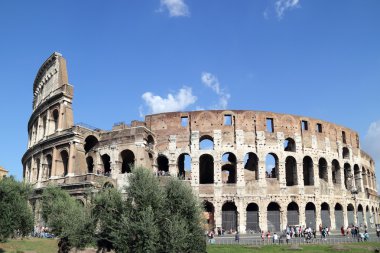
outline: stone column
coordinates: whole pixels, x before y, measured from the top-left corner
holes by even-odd
[[[244,173],[244,162],[243,160],[239,160],[238,162],[237,160],[236,170],[237,182],[237,186],[239,187],[243,187],[245,186]]]
[[[258,164],[258,181],[260,189],[266,189],[266,184],[267,186],[266,180],[266,176],[265,174],[266,170],[266,166],[265,157],[261,156],[260,156]],[[260,159],[261,158],[263,159]]]
[[[217,160],[214,160],[214,185],[217,186],[222,186],[223,182],[222,181],[222,175],[221,171],[222,163],[220,159],[222,158],[218,156]],[[215,156],[214,157],[215,159]]]
[[[222,208],[220,202],[216,202],[215,200],[215,207],[214,205],[215,210],[214,214],[215,224],[216,227],[222,227]]]
[[[56,169],[56,165],[57,155],[57,151],[56,147],[53,147],[52,150],[52,170],[51,177],[53,178],[57,177],[56,172],[57,174]]]
[[[319,203],[314,203],[315,205],[316,211],[315,209],[316,219],[316,230],[318,231],[320,223],[321,224],[322,224],[321,213],[321,204]]]
[[[199,187],[199,156],[192,156],[191,159],[191,184],[193,187],[195,186]]]
[[[238,213],[238,229],[239,233],[244,234],[246,233],[246,207],[245,209],[243,200],[240,200],[238,203],[237,209]]]
[[[343,205],[343,224],[344,228],[347,228],[348,226],[348,220],[347,213],[348,215],[347,210],[347,203],[344,207]],[[346,205],[346,209],[345,207]]]
[[[303,203],[299,203],[299,221],[300,225],[305,226],[306,224],[306,220],[305,209],[306,205]]]
[[[74,176],[74,170],[73,166],[74,168],[75,155],[75,151],[76,147],[75,146],[75,142],[71,141],[73,142],[70,142],[69,156],[68,165],[68,172],[67,176]]]
[[[303,169],[303,163],[298,162],[296,163],[297,169],[297,180],[298,186],[297,186],[299,190],[299,194],[303,195],[305,192],[304,180]]]
[[[266,206],[263,208],[259,207],[259,226],[262,231],[268,231],[267,222],[267,210]]]
[[[279,162],[279,179],[280,187],[282,188],[286,188],[286,173],[285,162]]]
[[[331,196],[334,195],[334,186],[332,178],[332,168],[331,163],[327,163],[327,167],[328,179],[328,183],[329,193]]]
[[[329,204],[329,213],[330,215],[331,229],[335,230],[333,229],[339,229],[341,228],[336,228],[335,210],[335,206],[333,206]]]

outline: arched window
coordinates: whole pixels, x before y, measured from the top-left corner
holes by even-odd
[[[259,208],[257,204],[255,203],[249,203],[246,209],[247,213],[246,218],[246,229],[250,231],[259,232],[260,232],[259,221]]]
[[[359,167],[356,163],[354,166],[354,171],[355,185],[357,192],[362,192],[361,185],[361,172]]]
[[[361,204],[359,204],[357,210],[357,216],[358,224],[361,228],[364,224],[364,217],[363,208]]]
[[[57,131],[58,127],[59,114],[58,110],[54,110],[52,114],[54,123],[54,131]]]
[[[244,157],[244,177],[245,181],[258,180],[259,175],[258,170],[258,159],[257,155],[251,152],[249,153],[247,153]]]
[[[350,164],[346,163],[345,162],[344,169],[344,181],[345,187],[347,190],[351,190],[352,188],[352,181],[353,177]]]
[[[213,150],[214,148],[214,142],[212,137],[207,135],[205,135],[201,137],[199,141],[199,149],[202,150]]]
[[[284,151],[296,152],[296,146],[295,141],[291,138],[287,138],[286,140],[285,138],[284,145]]]
[[[221,167],[222,173],[222,182],[225,183],[236,183],[237,178],[236,171],[236,165],[237,161],[236,157],[233,153],[229,152],[226,152],[222,157],[222,169]]]
[[[228,231],[232,230],[233,231],[237,231],[237,208],[234,202],[226,202],[222,207],[222,228]]]
[[[315,205],[311,202],[308,202],[305,207],[305,213],[306,227],[311,227],[309,228],[315,229],[316,227],[316,209]]]
[[[303,160],[303,167],[304,185],[307,186],[314,185],[314,178],[313,163],[312,159],[308,156],[305,156]]]
[[[343,225],[344,227],[344,219],[343,212],[343,208],[341,204],[337,203],[335,206],[334,210],[335,220],[335,227],[336,229],[340,229]]]
[[[148,135],[147,140],[147,142],[148,148],[153,149],[154,143],[154,137],[153,139],[152,135]]]
[[[204,210],[204,216],[206,217],[207,223],[208,231],[214,229],[215,227],[215,221],[214,216],[215,210],[214,206],[211,202],[207,201],[205,201],[203,202]]]
[[[169,162],[168,158],[164,155],[159,155],[157,159],[157,164],[159,173],[162,175],[167,175],[169,172]]]
[[[349,153],[349,149],[347,147],[343,147],[342,155],[344,159],[349,159],[350,155]]]
[[[348,204],[347,207],[347,213],[348,225],[351,226],[355,225],[356,221],[355,222],[354,210],[354,206],[352,204]]]
[[[46,157],[47,167],[47,178],[50,178],[52,175],[52,157],[51,155],[47,155]]]
[[[319,166],[319,177],[321,181],[322,182],[323,182],[327,183],[328,181],[328,175],[327,166],[327,162],[324,158],[320,158],[319,161],[318,168]]]
[[[179,173],[179,178],[182,179],[190,180],[191,174],[191,158],[189,154],[185,153],[182,153],[178,158],[177,164]]]
[[[296,202],[290,202],[287,208],[287,221],[288,225],[298,225],[300,224],[299,219],[299,208]]]
[[[99,141],[98,140],[95,136],[91,135],[90,135],[85,139],[84,150],[85,148],[85,153],[87,153],[91,150],[97,145]]]
[[[268,153],[266,157],[266,168],[265,175],[266,173],[266,178],[277,178],[278,181],[279,177],[279,160],[276,154],[272,153]]]
[[[122,167],[121,172],[122,174],[127,173],[131,173],[133,166],[134,168],[135,157],[134,153],[130,150],[123,150],[120,154],[122,161]]]
[[[65,150],[64,149],[61,153],[61,159],[63,167],[63,174],[65,177],[68,173],[68,166],[69,156],[67,151]]]
[[[338,161],[334,159],[332,162],[332,180],[334,185],[340,185],[341,183],[341,171],[340,166]]]
[[[94,166],[94,162],[92,157],[90,156],[89,156],[86,158],[87,168],[88,173],[93,173]]]
[[[325,202],[321,204],[321,216],[322,226],[325,227],[330,227],[331,225],[330,212],[329,205]]]
[[[286,159],[285,163],[286,171],[286,185],[289,186],[293,186],[298,184],[297,173],[297,166],[295,158],[291,156],[288,156]]]
[[[214,160],[212,156],[207,154],[203,154],[199,159],[199,183],[202,184],[210,184],[214,183]]]
[[[107,154],[103,154],[101,157],[103,165],[103,171],[104,175],[109,176],[111,173],[111,165],[110,156]],[[99,172],[101,171],[97,172],[97,174],[102,174]]]
[[[268,231],[274,232],[275,231],[280,231],[281,227],[280,216],[280,206],[275,202],[271,202],[267,207],[267,225]]]

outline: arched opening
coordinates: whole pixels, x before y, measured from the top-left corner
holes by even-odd
[[[54,110],[52,114],[53,118],[54,126],[54,131],[57,131],[58,127],[59,114],[58,110]]]
[[[222,207],[222,228],[226,230],[227,231],[233,231],[231,232],[237,231],[237,208],[234,202],[226,202]]]
[[[349,149],[347,147],[343,147],[343,149],[342,153],[343,159],[349,159],[350,155],[349,153]]]
[[[363,165],[362,169],[362,173],[363,183],[364,187],[368,187],[367,176],[365,167]]]
[[[355,185],[357,192],[362,192],[361,185],[361,172],[359,167],[356,163],[354,166],[354,171]]]
[[[305,156],[303,160],[303,167],[304,185],[307,186],[314,185],[314,177],[313,166],[313,162],[310,156]]]
[[[249,231],[260,232],[259,221],[259,208],[257,204],[255,203],[249,203],[246,209],[247,214],[246,217],[246,230]]]
[[[111,188],[114,188],[114,185],[110,182],[106,182],[105,184],[104,182],[103,189]]]
[[[340,165],[338,161],[334,159],[332,162],[332,178],[333,184],[337,186],[341,185],[341,172]]]
[[[340,229],[343,225],[344,227],[344,219],[343,212],[343,208],[341,204],[337,203],[335,206],[334,210],[335,220],[335,227],[336,229]]]
[[[66,150],[62,150],[60,154],[61,154],[61,159],[63,167],[63,174],[65,177],[68,173],[68,166],[69,156],[67,151]]]
[[[154,137],[153,139],[152,135],[148,135],[147,138],[147,145],[149,149],[153,149],[154,143]]]
[[[158,171],[160,175],[169,175],[169,161],[167,157],[163,155],[159,155],[157,159],[157,161]]]
[[[179,156],[177,161],[178,171],[178,177],[181,179],[190,180],[191,178],[191,158],[189,154],[185,153],[184,153]]]
[[[293,186],[298,184],[297,173],[297,166],[295,158],[291,156],[288,156],[286,159],[285,163],[286,173],[286,185],[289,186]]]
[[[127,173],[131,173],[132,169],[134,166],[135,161],[135,157],[134,153],[130,150],[123,150],[120,154],[121,159],[122,161],[122,165],[121,172],[122,174]]]
[[[351,190],[352,188],[352,179],[353,177],[350,164],[346,163],[344,165],[344,183],[345,187],[347,190]]]
[[[324,182],[327,183],[328,181],[328,175],[327,166],[327,162],[324,158],[320,158],[319,161],[319,174],[320,182]]]
[[[212,137],[208,135],[205,135],[201,137],[199,141],[199,149],[202,150],[213,150],[214,148],[214,142]]]
[[[267,210],[267,225],[268,231],[274,232],[275,231],[280,231],[281,227],[280,216],[280,207],[276,202],[272,202],[268,205]]]
[[[214,183],[214,160],[212,156],[207,154],[203,154],[199,159],[199,176],[200,184],[210,184]]]
[[[103,171],[104,175],[109,176],[111,173],[111,167],[110,156],[107,154],[105,154],[101,156],[102,161],[103,165]],[[100,170],[99,172],[98,170],[97,174],[101,174]]]
[[[296,152],[296,146],[295,141],[291,138],[287,138],[286,140],[285,138],[284,145],[284,151]]]
[[[90,156],[89,155],[86,159],[88,173],[93,173],[94,165],[93,158]]]
[[[321,204],[321,216],[322,226],[325,227],[330,227],[331,225],[330,212],[329,205],[325,202]]]
[[[356,221],[355,223],[354,207],[352,204],[348,204],[347,207],[347,215],[348,225],[351,226],[355,225]]]
[[[316,227],[316,209],[315,205],[311,202],[308,202],[305,207],[305,213],[306,227],[311,227],[309,228],[315,229]]]
[[[367,227],[370,228],[371,226],[371,217],[370,210],[367,204],[366,209],[366,219]]]
[[[359,204],[357,210],[357,221],[359,226],[362,227],[363,227],[364,223],[364,217],[363,208],[361,204]]]
[[[52,157],[51,155],[47,155],[46,157],[47,167],[47,178],[50,178],[52,175]]]
[[[258,180],[259,176],[258,169],[258,160],[259,162],[257,155],[251,152],[248,152],[244,157],[244,177],[245,181],[247,181]]]
[[[288,204],[287,209],[287,224],[291,226],[295,225],[299,225],[300,224],[299,219],[299,208],[296,202],[292,202]]]
[[[85,142],[84,147],[86,155],[89,151],[90,151],[99,143],[98,139],[94,136],[93,135],[89,135],[85,140]]]
[[[266,178],[277,178],[278,181],[279,177],[279,160],[276,154],[272,153],[268,153],[266,157],[266,168],[265,175],[266,173]]]
[[[212,203],[208,201],[204,201],[203,203],[204,209],[204,216],[207,222],[207,231],[213,230],[215,227],[215,222],[214,215],[215,209]]]
[[[221,167],[222,173],[222,182],[225,183],[236,183],[237,178],[236,171],[237,170],[236,165],[237,161],[236,157],[233,153],[229,152],[228,152],[224,154],[223,153],[222,160],[222,169]]]

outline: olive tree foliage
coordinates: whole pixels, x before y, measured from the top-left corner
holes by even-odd
[[[46,223],[52,230],[52,232],[60,238],[59,246],[60,252],[68,252],[72,247],[81,248],[93,242],[93,234],[95,230],[95,227],[90,208],[87,208],[73,198],[65,191],[57,187],[49,187],[44,190],[42,197],[42,216]]]
[[[206,252],[205,240],[202,229],[201,212],[200,206],[190,187],[177,179],[167,178],[168,182],[161,187],[158,180],[149,169],[141,168],[134,168],[129,178],[129,184],[125,189],[124,199],[121,193],[114,189],[111,190],[107,189],[97,196],[94,202],[94,211],[98,226],[98,235],[109,243],[116,252],[157,253],[183,252],[196,253]]]
[[[18,182],[12,177],[6,177],[0,181],[0,241],[4,241],[8,238],[13,236],[17,233],[21,236],[25,236],[31,233],[33,229],[33,216],[32,211],[28,203],[28,198],[31,192],[30,186],[22,182]]]

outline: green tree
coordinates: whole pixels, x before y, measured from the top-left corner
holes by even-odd
[[[72,247],[81,248],[93,242],[93,236],[95,228],[90,208],[87,208],[73,198],[65,191],[57,187],[49,187],[44,190],[42,197],[42,216],[46,223],[51,228],[53,233],[59,236],[60,240],[59,244],[60,252],[68,252]]]
[[[18,182],[12,177],[8,177],[0,180],[0,241],[4,241],[8,238],[15,235],[17,231],[21,237],[30,234],[33,229],[33,216],[32,211],[28,204],[28,200],[30,192],[30,186],[22,182]]]

